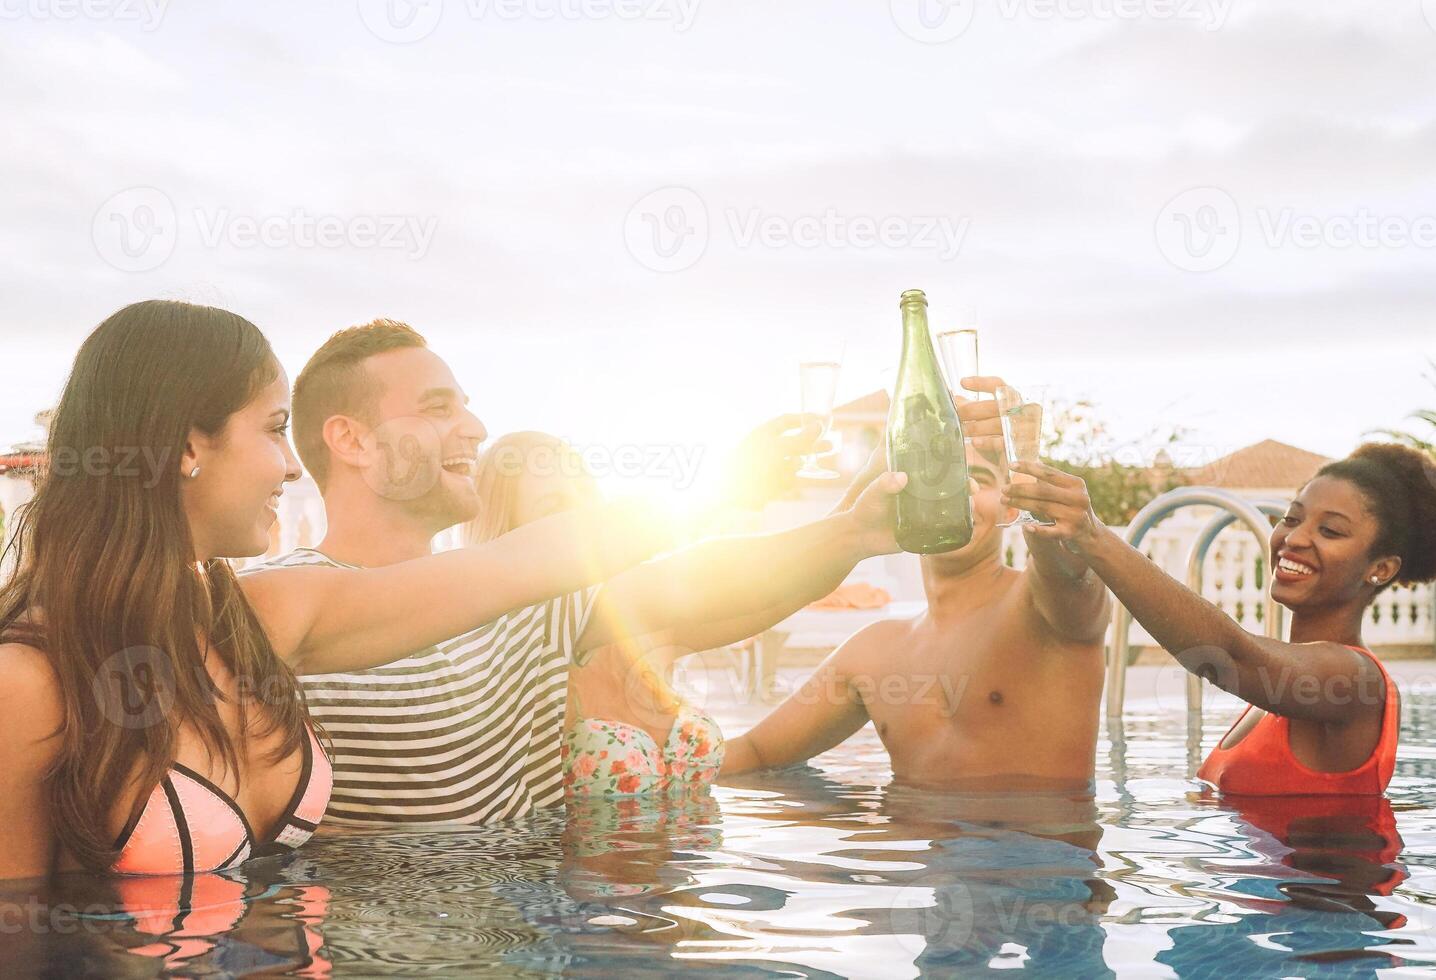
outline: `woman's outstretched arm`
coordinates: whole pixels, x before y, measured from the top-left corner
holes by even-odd
[[[669,546],[673,532],[668,523],[635,504],[625,503],[568,512],[539,520],[484,544],[431,555],[383,567],[362,569],[307,566],[273,568],[242,575],[239,580],[280,657],[301,674],[344,672],[376,666],[462,634],[514,610],[598,583]]]
[[[1060,541],[1080,555],[1156,641],[1186,668],[1251,704],[1287,718],[1328,723],[1348,723],[1382,710],[1385,698],[1385,681],[1371,659],[1335,641],[1292,643],[1251,634],[1214,605],[1175,580],[1100,522],[1094,513],[1084,480],[1043,464],[1022,463],[1013,469],[1038,478],[1036,484],[1012,484],[1004,492],[1004,500],[1055,522],[1052,527],[1033,527],[1030,534]]]

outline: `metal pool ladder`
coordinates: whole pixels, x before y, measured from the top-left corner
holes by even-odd
[[[1207,487],[1181,487],[1163,494],[1141,509],[1133,519],[1125,536],[1128,543],[1137,549],[1148,532],[1160,522],[1182,508],[1192,506],[1217,507],[1218,511],[1197,535],[1187,556],[1186,585],[1200,595],[1202,586],[1203,564],[1211,545],[1225,528],[1239,521],[1256,536],[1265,553],[1271,530],[1269,517],[1285,514],[1285,504],[1275,500],[1248,501],[1222,489]],[[1115,607],[1111,651],[1107,666],[1107,716],[1109,723],[1120,720],[1124,711],[1125,686],[1130,647],[1131,613],[1118,602]],[[1186,679],[1188,731],[1200,732],[1202,704],[1201,678],[1189,672]],[[1267,592],[1263,618],[1266,636],[1279,638],[1283,635],[1284,610]]]

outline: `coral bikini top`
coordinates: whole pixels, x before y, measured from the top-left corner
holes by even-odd
[[[176,762],[152,792],[143,809],[121,833],[115,845],[121,853],[112,870],[119,874],[152,875],[201,873],[229,869],[249,859],[296,849],[311,837],[325,811],[332,787],[332,766],[311,728],[304,744],[302,768],[296,788],[273,833],[262,841],[256,836],[242,810],[228,793],[194,770]]]

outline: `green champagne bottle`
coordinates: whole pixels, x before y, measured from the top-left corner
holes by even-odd
[[[956,550],[969,542],[973,533],[968,470],[963,431],[951,396],[938,366],[927,323],[927,300],[921,289],[903,292],[900,302],[904,331],[901,361],[891,401],[887,435],[889,470],[907,473],[908,482],[896,501],[896,540],[904,552],[934,554]]]

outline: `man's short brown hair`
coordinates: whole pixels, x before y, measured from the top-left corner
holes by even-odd
[[[369,357],[392,350],[427,347],[426,339],[409,325],[381,317],[366,324],[345,329],[331,336],[309,360],[295,381],[292,402],[294,444],[302,462],[322,491],[329,475],[329,453],[323,437],[323,428],[328,419],[336,415],[350,416],[375,425],[380,388],[364,364]]]

